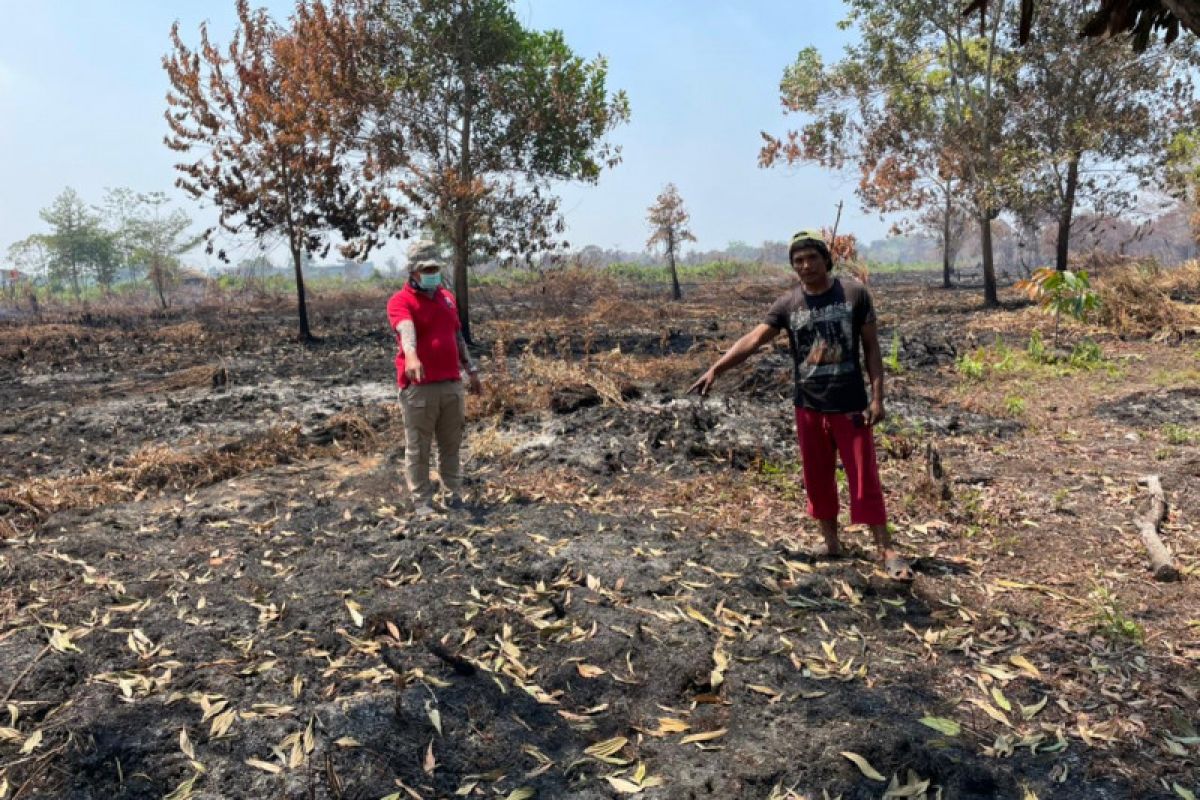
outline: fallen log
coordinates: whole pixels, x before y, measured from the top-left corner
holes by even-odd
[[[1146,514],[1135,518],[1135,524],[1149,555],[1154,579],[1161,581],[1173,581],[1180,579],[1180,573],[1173,563],[1171,554],[1161,539],[1158,532],[1160,525],[1167,517],[1167,504],[1164,491],[1158,475],[1149,475],[1139,479],[1139,484],[1147,487],[1151,502]]]

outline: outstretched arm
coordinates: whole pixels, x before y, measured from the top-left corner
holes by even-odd
[[[688,393],[696,392],[702,396],[706,395],[718,376],[733,367],[742,363],[761,347],[770,341],[779,333],[780,329],[764,323],[761,323],[742,337],[719,359],[688,389]]]

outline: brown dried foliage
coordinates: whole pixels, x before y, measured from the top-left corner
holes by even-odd
[[[299,427],[272,429],[259,436],[219,445],[186,449],[164,445],[151,445],[138,450],[124,463],[78,475],[50,478],[33,478],[9,487],[0,488],[0,502],[12,508],[0,521],[4,523],[9,535],[56,512],[71,508],[89,509],[112,503],[142,498],[151,492],[166,491],[189,491],[268,466],[285,462],[298,457],[305,447]]]
[[[1153,263],[1134,264],[1116,268],[1103,277],[1098,286],[1100,301],[1098,320],[1104,326],[1122,335],[1141,336],[1159,338],[1176,338],[1186,334],[1200,332],[1200,267],[1200,261],[1194,261],[1174,269],[1163,269]]]

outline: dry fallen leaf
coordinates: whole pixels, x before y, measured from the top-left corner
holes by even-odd
[[[577,670],[581,677],[588,679],[593,679],[605,674],[605,670],[597,666],[581,663],[577,665]]]
[[[685,744],[710,741],[720,738],[727,734],[727,729],[719,729],[710,731],[691,734],[682,738],[680,741],[681,744]]]
[[[1022,704],[1020,706],[1022,717],[1027,720],[1030,719],[1043,709],[1046,705],[1048,700],[1048,695],[1044,695],[1041,701],[1031,706],[1027,706]]]
[[[245,760],[245,764],[272,774],[278,774],[282,772],[282,768],[278,765],[260,760],[256,758],[250,758]]]
[[[974,698],[968,698],[968,702],[978,707],[986,713],[990,717],[1006,726],[1011,727],[1011,724],[1005,714],[986,701]]]
[[[190,759],[195,760],[195,756],[194,749],[188,735],[186,728],[181,728],[180,732],[179,741],[180,750]]]
[[[842,751],[840,754],[854,763],[859,769],[862,774],[869,779],[881,782],[885,782],[886,778],[881,774],[862,756],[856,753],[849,751]]]
[[[643,787],[624,778],[610,776],[606,776],[606,779],[614,789],[624,794],[637,794],[643,791]]]
[[[345,605],[349,612],[354,625],[361,628],[365,622],[361,611],[361,607],[356,601],[349,599],[345,599]]]
[[[948,736],[957,736],[961,731],[961,727],[959,723],[951,719],[940,717],[935,717],[927,716],[918,720],[923,724]]]
[[[1017,654],[1010,657],[1009,662],[1026,672],[1031,676],[1035,678],[1041,678],[1040,672],[1037,667],[1032,664],[1025,656]]]
[[[618,752],[628,743],[628,739],[624,737],[616,737],[596,743],[584,749],[585,754],[600,758],[611,756]]]
[[[20,755],[29,755],[41,744],[43,737],[41,729],[34,731],[26,740],[20,749]]]

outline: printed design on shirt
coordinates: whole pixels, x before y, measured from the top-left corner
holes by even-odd
[[[853,306],[850,302],[834,303],[815,309],[800,307],[790,314],[789,323],[794,340],[797,357],[797,376],[801,381],[819,377],[850,374],[855,373],[855,361],[853,347]]]

